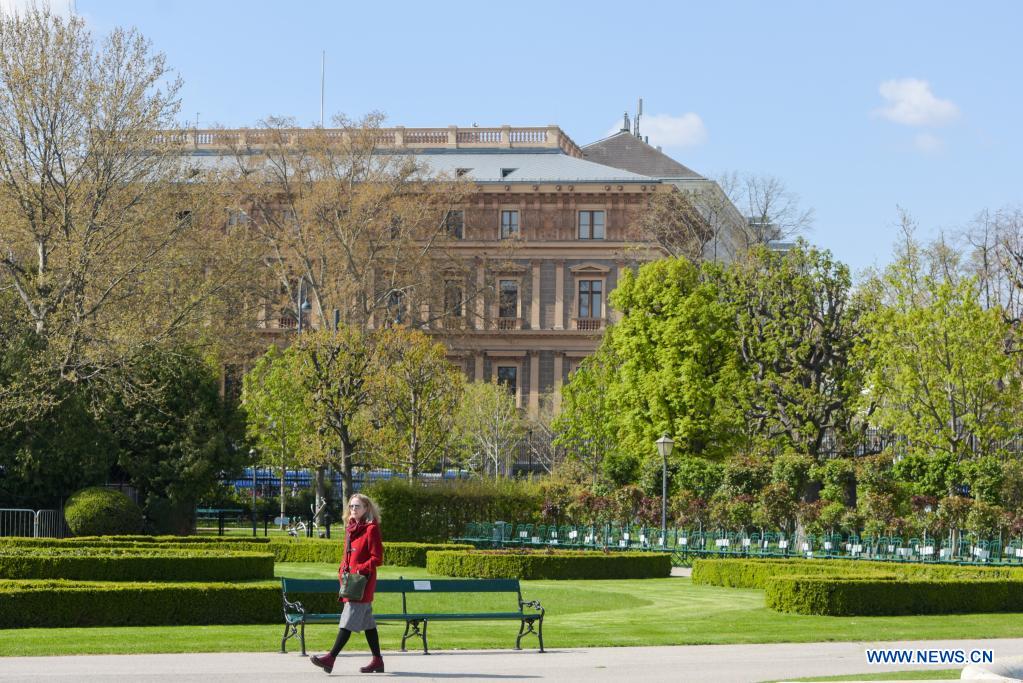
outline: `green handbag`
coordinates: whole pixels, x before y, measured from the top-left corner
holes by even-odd
[[[339,599],[346,598],[350,600],[358,601],[362,600],[368,580],[367,576],[357,573],[350,572],[348,566],[351,550],[351,542],[350,538],[346,538],[345,568],[342,573],[340,584]]]

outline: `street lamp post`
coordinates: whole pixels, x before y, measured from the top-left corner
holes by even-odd
[[[252,514],[253,536],[257,536],[257,522],[256,517],[257,513],[256,496],[257,479],[256,458],[256,452],[254,448],[249,450],[250,461],[252,464],[253,475],[252,476]]]
[[[662,504],[661,527],[661,545],[664,546],[667,540],[666,527],[667,479],[667,458],[671,454],[674,444],[670,436],[665,434],[655,442],[657,449],[662,458]]]

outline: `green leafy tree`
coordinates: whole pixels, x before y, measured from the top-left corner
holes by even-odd
[[[218,374],[212,365],[191,349],[179,348],[149,353],[137,359],[128,370],[133,376],[130,382],[149,386],[144,397],[118,392],[107,397],[102,412],[104,425],[118,447],[117,466],[137,490],[145,513],[156,530],[171,533],[184,533],[191,529],[196,502],[212,492],[220,475],[239,470],[247,457],[238,445],[243,439],[242,426],[232,406],[220,396]]]
[[[554,418],[553,428],[557,435],[555,441],[558,447],[565,449],[567,460],[581,464],[590,475],[592,485],[596,484],[605,460],[617,450],[617,423],[613,418],[615,413],[608,394],[609,385],[614,379],[614,368],[613,351],[605,341],[594,354],[583,360],[562,390],[562,408],[560,414]]]
[[[318,496],[323,487],[323,474],[326,466],[335,465],[342,473],[342,499],[347,501],[354,492],[353,476],[356,454],[362,458],[361,465],[369,466],[369,451],[364,442],[372,427],[369,411],[372,399],[371,384],[376,361],[375,339],[355,325],[341,325],[337,330],[323,329],[303,335],[295,344],[304,389],[309,426],[305,464],[316,467]]]
[[[385,454],[385,461],[397,464],[413,479],[426,467],[436,465],[450,445],[453,422],[463,384],[462,375],[447,359],[445,346],[422,333],[399,326],[382,330],[377,340],[377,359],[371,380],[372,412],[375,420],[390,427],[389,431],[378,430],[374,434],[376,448]]]
[[[982,308],[974,279],[949,277],[947,271],[927,269],[913,247],[866,288],[877,303],[864,317],[865,332],[856,352],[866,372],[867,390],[858,400],[860,407],[878,427],[905,437],[910,449],[934,457],[950,456],[957,463],[965,458],[998,453],[1002,442],[1014,432],[1023,403],[1019,377],[1005,348],[1014,333],[999,310]]]
[[[307,406],[306,390],[303,384],[301,359],[295,346],[282,351],[272,345],[243,378],[242,403],[246,417],[246,434],[255,445],[260,464],[280,469],[280,512],[282,519],[286,514],[285,476],[287,471],[298,466],[298,452],[304,437],[310,433],[311,421]]]
[[[851,301],[851,280],[847,266],[833,259],[831,252],[819,250],[801,241],[784,255],[762,246],[752,250],[747,257],[720,271],[722,294],[734,319],[736,341],[741,363],[742,380],[736,386],[752,442],[764,441],[820,460],[831,435],[840,441],[849,435],[852,418],[852,400],[860,391],[860,376],[850,358],[860,314]]]
[[[740,431],[737,414],[730,409],[735,347],[728,309],[722,305],[715,285],[694,264],[676,257],[643,265],[636,276],[627,270],[609,299],[623,316],[606,334],[616,362],[613,381],[608,384],[608,401],[615,409],[621,451],[659,459],[654,443],[664,433],[671,435],[679,452],[718,460],[728,453]]]

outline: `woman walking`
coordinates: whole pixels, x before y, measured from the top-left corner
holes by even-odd
[[[348,509],[348,522],[346,528],[346,550],[339,571],[339,579],[346,571],[367,577],[362,597],[357,600],[345,597],[337,638],[329,653],[311,657],[312,663],[327,673],[331,673],[336,658],[348,641],[352,632],[364,631],[373,657],[368,665],[360,668],[361,673],[384,673],[384,665],[380,650],[378,633],[372,611],[372,605],[377,573],[376,568],[382,564],[383,548],[380,531],[380,513],[375,503],[365,495],[355,494],[350,499]]]

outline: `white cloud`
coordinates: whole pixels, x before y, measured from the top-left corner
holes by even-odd
[[[677,116],[667,114],[645,115],[640,120],[640,131],[643,136],[648,137],[650,145],[669,147],[683,147],[700,145],[706,142],[708,138],[708,132],[700,116],[695,113],[690,112]],[[607,135],[612,135],[621,130],[621,123],[609,129]]]
[[[950,122],[958,117],[960,112],[956,104],[949,100],[939,99],[934,95],[928,82],[920,79],[906,78],[883,81],[879,87],[879,93],[887,102],[886,106],[875,110],[874,114],[894,122],[911,126],[938,125]]]
[[[927,154],[932,154],[941,152],[944,148],[944,142],[941,138],[929,133],[920,133],[914,137],[914,145],[920,151]]]

